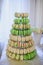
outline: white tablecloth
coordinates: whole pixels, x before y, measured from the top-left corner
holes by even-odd
[[[6,55],[6,50],[5,48],[2,54],[1,60],[0,61],[0,65],[43,65],[43,49],[41,48],[36,47],[37,53],[37,55],[34,59],[26,61],[16,61],[9,59]]]

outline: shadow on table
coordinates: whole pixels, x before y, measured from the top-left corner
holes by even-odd
[[[4,43],[0,43],[0,60],[2,55],[2,54],[4,47]]]

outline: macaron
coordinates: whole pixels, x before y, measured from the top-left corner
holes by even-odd
[[[14,44],[14,47],[18,47],[18,45],[16,41]]]
[[[23,60],[23,55],[20,55],[20,60]]]
[[[24,49],[24,54],[27,54],[27,49]]]
[[[15,25],[15,29],[18,29],[18,24],[13,24]]]
[[[28,17],[28,13],[24,13],[24,17]]]
[[[15,29],[18,29],[18,24],[14,24],[11,26]]]
[[[19,30],[19,35],[23,36],[21,35],[23,35],[23,31],[21,30]]]
[[[29,40],[28,36],[25,37],[26,41],[30,41]]]
[[[14,48],[13,53],[16,53],[16,48]]]
[[[11,47],[15,46],[14,45],[14,43],[10,43]],[[13,41],[12,40],[12,42],[13,42]]]
[[[15,34],[15,30],[13,28],[11,31],[12,36],[13,35]]]
[[[37,53],[35,49],[34,52],[35,57]]]
[[[28,33],[28,30],[24,30],[24,35],[25,37]]]
[[[28,60],[28,55],[26,54],[24,54],[23,57],[24,60]]]
[[[16,60],[19,60],[20,56],[18,53],[16,56]]]
[[[19,24],[20,22],[20,18],[16,18],[18,19],[15,19],[14,23],[15,21],[15,24]]]
[[[15,30],[14,34],[15,32],[15,35],[18,35],[18,30]]]
[[[32,54],[28,53],[28,59],[31,59],[31,55]]]
[[[21,13],[21,17],[28,17],[28,13]]]
[[[14,16],[19,18],[21,14],[16,12],[15,14],[16,15]]]
[[[31,35],[32,31],[30,28],[28,31],[28,35]]]
[[[22,37],[22,42],[26,41],[25,40],[25,37]]]
[[[29,41],[28,44],[29,47],[33,46],[32,45],[31,41]]]
[[[21,19],[22,24],[24,24],[24,18]]]
[[[28,46],[28,41],[26,44],[26,49]]]
[[[21,45],[21,42],[18,41],[18,47],[21,47],[22,43]]]
[[[20,54],[23,54],[24,50],[22,49],[20,49]]]
[[[24,43],[24,48],[26,48],[26,43]]]
[[[18,35],[18,30],[16,30],[12,29],[11,33],[14,35]]]
[[[23,18],[24,17],[24,13],[21,13],[21,17]]]
[[[32,59],[34,56],[34,52],[30,52],[32,53],[30,55]]]
[[[24,48],[24,44],[22,43],[21,42],[21,47]]]
[[[25,17],[23,23],[26,24],[26,22]]]
[[[11,57],[12,59],[16,59],[14,58],[16,57],[14,53],[13,53]]]
[[[18,23],[18,19],[15,19],[14,22],[16,25]]]
[[[25,18],[25,23],[28,24],[29,23],[29,19],[27,18]]]
[[[19,24],[19,29],[23,29],[23,24]]]
[[[10,36],[10,40],[14,40],[10,42],[11,43],[15,43],[13,41],[17,41],[17,37],[19,36],[11,35]]]
[[[26,31],[24,29],[23,33],[24,31],[24,37],[26,35]]]
[[[20,51],[17,47],[16,52],[16,54],[20,54]]]
[[[18,36],[18,41],[21,41],[21,36]]]
[[[20,41],[20,46],[21,48],[22,44]]]
[[[9,52],[8,56],[11,57],[11,53]]]
[[[21,22],[20,18],[18,18],[17,23],[20,24]]]
[[[30,24],[27,24],[25,25],[26,29],[30,29]]]
[[[24,23],[23,28],[26,29],[26,24],[25,25]]]

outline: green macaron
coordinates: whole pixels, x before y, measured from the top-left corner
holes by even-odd
[[[34,50],[34,54],[36,57],[37,52],[36,54],[36,50]]]
[[[26,53],[23,57],[24,60],[28,60],[28,55]]]
[[[19,35],[23,35],[23,30],[19,30]]]
[[[21,20],[23,24],[28,24],[29,23],[29,19],[27,18],[22,18]]]
[[[30,21],[27,17],[26,17],[25,20],[27,25]]]
[[[22,23],[26,24],[26,21],[24,17],[24,22]]]
[[[28,35],[31,35],[32,31],[30,28],[28,31]]]
[[[28,33],[28,30],[24,30],[24,35],[25,37]]]
[[[34,52],[32,52],[30,56],[31,56],[31,60],[34,56]]]
[[[15,30],[13,28],[11,31],[11,34],[15,35],[13,34],[15,34]]]
[[[28,59],[31,59],[31,56],[29,52],[28,55]]]
[[[22,18],[21,21],[22,24],[24,24],[24,18]]]
[[[20,22],[20,18],[14,20],[15,22],[15,24],[19,24]]]
[[[12,29],[11,32],[11,34],[16,35],[18,35],[18,30],[16,30]]]
[[[15,35],[18,35],[18,30],[15,30]]]

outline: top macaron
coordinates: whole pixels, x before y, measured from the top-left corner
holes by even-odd
[[[28,17],[28,13],[15,13],[15,17]]]

